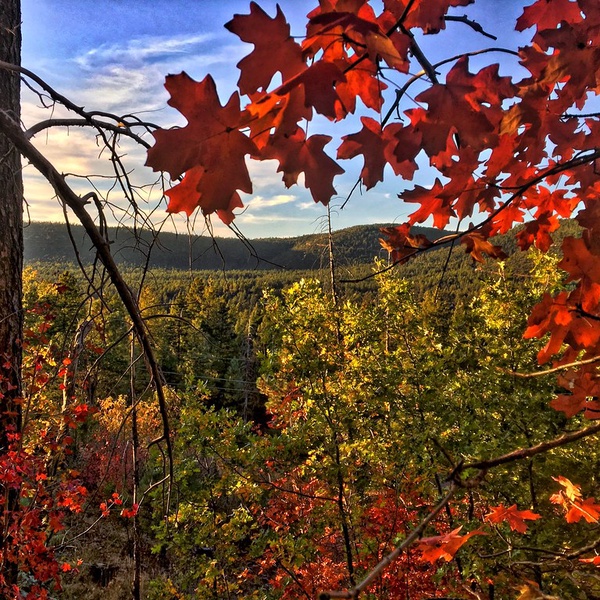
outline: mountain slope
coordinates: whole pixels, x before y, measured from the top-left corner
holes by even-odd
[[[113,253],[118,263],[136,266],[144,265],[150,251],[150,266],[157,268],[205,270],[233,270],[285,268],[290,269],[311,269],[327,266],[328,243],[326,234],[305,235],[293,238],[269,238],[243,241],[236,238],[212,238],[205,236],[191,236],[163,232],[155,236],[148,230],[140,230],[135,233],[124,228],[110,228],[109,232]],[[81,226],[72,226],[70,232],[64,224],[34,222],[24,229],[26,262],[76,263],[71,235],[82,263],[87,264],[93,262],[95,254],[92,245]],[[371,263],[375,257],[386,255],[379,243],[379,228],[383,225],[362,225],[338,231],[333,234],[333,240],[339,265]],[[432,239],[442,235],[439,231],[429,228],[414,228]]]

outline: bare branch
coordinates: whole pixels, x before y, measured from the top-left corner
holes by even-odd
[[[110,245],[100,232],[85,207],[86,202],[75,193],[56,169],[27,138],[17,123],[4,111],[0,111],[0,130],[13,144],[18,151],[33,164],[52,186],[57,195],[76,215],[84,227],[111,279],[131,319],[137,337],[143,349],[147,366],[157,395],[163,430],[161,439],[165,444],[168,458],[169,484],[170,489],[173,479],[173,457],[167,403],[163,385],[163,378],[154,354],[146,324],[129,287],[121,275],[110,250]]]
[[[66,108],[80,116],[84,122],[73,122],[69,119],[48,119],[31,127],[26,134],[28,138],[49,127],[58,126],[91,126],[99,130],[113,131],[132,139],[146,148],[150,147],[149,143],[131,130],[134,126],[150,131],[160,128],[156,124],[142,121],[133,115],[121,116],[102,111],[87,111],[73,102],[68,98],[58,92],[39,76],[26,68],[6,62],[0,61],[0,68],[19,73],[35,82],[49,97],[52,101],[61,104]],[[107,119],[111,122],[98,119],[98,116]],[[30,86],[33,92],[39,93]],[[70,121],[64,124],[60,121]]]
[[[132,138],[138,143],[146,148],[150,148],[152,146],[139,136],[132,134],[130,130],[125,126],[104,121],[92,117],[76,119],[78,118],[49,119],[39,122],[28,129],[25,133],[26,137],[30,139],[43,130],[54,127],[93,127],[97,129],[101,129],[124,135]]]
[[[460,22],[464,23],[480,34],[493,40],[498,40],[497,36],[486,32],[480,24],[470,19],[466,15],[460,16],[456,16],[446,15],[443,17],[446,22],[451,21],[456,22]]]
[[[486,470],[504,464],[531,457],[571,443],[600,432],[600,422],[596,424],[573,432],[567,433],[555,439],[544,442],[528,448],[522,448],[496,458],[463,464],[459,471],[464,471],[468,469],[473,469]]]

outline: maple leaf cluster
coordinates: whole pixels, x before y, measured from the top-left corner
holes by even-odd
[[[562,486],[561,490],[550,497],[551,502],[560,506],[565,510],[565,518],[568,523],[574,523],[578,522],[582,519],[589,523],[597,523],[600,516],[600,504],[596,503],[594,498],[583,499],[580,486],[572,483],[569,479],[561,476],[552,478]]]
[[[167,77],[166,87],[171,96],[169,104],[181,112],[188,122],[186,127],[155,131],[156,144],[149,150],[147,164],[156,170],[167,171],[173,180],[182,179],[167,193],[169,200],[168,211],[191,214],[198,206],[206,215],[216,212],[225,223],[232,223],[235,209],[242,206],[239,192],[252,193],[252,186],[245,161],[246,155],[258,160],[276,159],[286,187],[295,184],[301,174],[315,201],[327,204],[335,192],[332,179],[345,170],[323,150],[332,138],[321,134],[308,135],[306,124],[316,113],[337,122],[356,110],[358,98],[367,107],[379,112],[384,104],[383,93],[387,86],[381,77],[382,65],[403,74],[408,73],[414,48],[410,29],[417,28],[431,34],[445,27],[444,17],[449,7],[468,5],[473,0],[456,0],[440,2],[386,2],[378,15],[366,0],[323,0],[308,16],[305,39],[300,44],[291,36],[290,27],[281,9],[272,18],[252,1],[248,15],[236,15],[225,27],[255,49],[240,61],[239,93],[234,93],[224,107],[220,103],[214,82],[210,75],[198,83],[184,73]],[[410,179],[418,167],[414,160],[425,144],[432,147],[441,144],[440,135],[423,134],[419,127],[393,123],[384,127],[376,120],[364,116],[362,131],[346,136],[338,150],[337,158],[366,157],[361,176],[368,189],[382,180],[384,165],[389,164],[397,175]],[[250,100],[243,110],[240,106],[240,94]],[[454,101],[451,94],[440,100],[441,104]],[[475,128],[482,119],[476,115]],[[470,118],[474,111],[465,107]]]
[[[523,251],[533,245],[546,252],[561,219],[575,215],[584,235],[564,240],[560,265],[573,285],[557,296],[546,295],[530,317],[526,337],[549,337],[538,357],[541,363],[562,352],[561,364],[600,356],[600,227],[598,164],[600,157],[600,129],[598,112],[585,112],[600,90],[600,4],[594,0],[537,0],[523,10],[515,29],[531,33],[531,43],[517,50],[493,49],[527,74],[523,77],[503,75],[497,62],[473,70],[468,53],[430,65],[420,48],[415,33],[436,34],[445,28],[450,7],[466,6],[473,0],[385,0],[377,11],[367,0],[323,0],[308,14],[305,36],[297,42],[280,7],[273,18],[252,1],[249,14],[235,16],[225,27],[254,48],[239,64],[238,91],[222,106],[211,76],[198,83],[184,73],[167,77],[168,103],[186,116],[187,126],[154,132],[156,143],[149,151],[147,165],[166,172],[179,183],[167,191],[169,211],[216,213],[228,225],[242,203],[240,194],[253,192],[246,159],[275,160],[287,188],[299,182],[300,175],[315,201],[327,204],[336,191],[332,180],[344,171],[336,159],[363,158],[360,181],[368,190],[383,180],[386,169],[406,182],[426,163],[438,174],[431,186],[418,185],[399,194],[401,201],[417,206],[405,224],[385,229],[382,243],[396,263],[436,245],[410,234],[411,225],[432,221],[435,227],[444,228],[453,220],[462,223],[479,221],[454,235],[476,261],[506,256],[489,238],[522,224],[516,240]],[[583,410],[588,418],[598,418],[599,383],[595,363],[563,373],[561,381],[568,391],[552,404],[570,416]],[[356,111],[358,100],[377,117],[361,116],[361,130],[343,136],[335,160],[325,150],[331,136],[308,132],[308,123],[318,114],[336,123]],[[383,107],[391,98],[385,92],[392,75],[407,79],[383,117]],[[401,111],[400,103],[416,83],[421,85],[412,105]],[[241,96],[249,100],[242,109]]]

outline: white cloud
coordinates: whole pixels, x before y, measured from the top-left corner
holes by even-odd
[[[300,210],[313,210],[316,208],[322,209],[324,207],[320,204],[318,204],[313,201],[304,201],[306,202],[301,202],[297,205]]]
[[[210,71],[216,81],[223,103],[235,88],[238,72],[233,66],[246,51],[243,45],[227,43],[225,34],[206,33],[198,35],[148,36],[98,46],[84,51],[70,59],[42,58],[35,63],[34,69],[61,93],[77,104],[89,110],[98,110],[121,114],[139,114],[149,111],[162,111],[150,119],[164,126],[170,126],[181,119],[177,112],[167,108],[168,94],[164,88],[164,79],[167,74],[185,71],[199,81]]]
[[[272,214],[263,216],[260,216],[248,213],[244,213],[243,215],[239,215],[235,222],[242,229],[247,225],[265,224],[267,225],[277,223],[285,223],[291,225],[295,223],[301,223],[304,225],[306,222],[304,218],[285,215],[276,215]],[[279,235],[279,232],[271,232],[270,236]],[[284,235],[300,235],[297,233],[289,233],[289,232]]]
[[[253,196],[247,205],[249,211],[256,210],[260,210],[266,208],[272,208],[270,207],[285,205],[296,201],[297,197],[293,195],[280,194],[267,198],[260,195]]]

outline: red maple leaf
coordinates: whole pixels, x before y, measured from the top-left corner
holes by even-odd
[[[485,516],[485,519],[491,523],[498,524],[506,521],[508,524],[511,530],[521,533],[525,533],[527,530],[526,520],[536,520],[541,518],[542,516],[529,510],[521,511],[517,509],[517,505],[514,504],[508,508],[501,505],[495,507],[491,507],[491,512]]]
[[[299,85],[286,94],[280,95],[276,93],[264,94],[258,93],[250,96],[252,101],[246,108],[246,115],[245,124],[250,128],[250,136],[259,150],[269,143],[271,136],[290,135],[294,133],[301,119],[311,119],[312,109],[306,105],[304,87]]]
[[[263,153],[263,158],[273,158],[279,161],[278,171],[283,173],[283,180],[287,188],[296,183],[299,175],[304,172],[305,186],[310,190],[314,200],[326,205],[335,193],[335,189],[332,182],[334,177],[344,172],[342,168],[324,152],[323,148],[331,140],[331,136],[317,135],[306,138],[304,131],[299,127],[292,136],[282,136],[274,139],[272,143],[266,147]]]
[[[347,26],[353,22],[358,23],[363,21],[363,27],[371,27],[376,22],[374,10],[363,0],[320,0],[320,6],[309,13],[305,39],[302,45],[304,51],[307,56],[313,57],[321,51],[323,60],[330,62],[334,62],[341,59],[348,60],[349,56],[348,52],[350,40],[345,36]]]
[[[458,60],[447,75],[445,84],[435,84],[417,96],[416,101],[427,103],[428,111],[417,109],[408,112],[412,123],[423,130],[423,146],[429,157],[433,157],[446,148],[448,137],[454,133],[458,136],[458,145],[467,146],[479,151],[494,145],[497,138],[496,127],[502,118],[503,113],[500,108],[500,101],[513,95],[514,91],[507,78],[499,78],[494,65],[474,75],[468,71],[468,58],[464,57]]]
[[[425,222],[431,216],[433,216],[434,222],[434,227],[442,229],[446,226],[451,218],[456,216],[449,200],[445,198],[442,198],[438,195],[443,191],[444,187],[437,177],[432,188],[428,189],[422,186],[417,185],[413,190],[407,190],[398,196],[405,202],[421,204],[419,209],[410,215],[409,219],[410,225],[421,222]]]
[[[380,27],[371,8],[366,19],[353,13],[335,12],[321,13],[311,18],[309,26],[309,31],[316,26],[319,36],[324,38],[329,37],[330,44],[332,35],[341,35],[345,45],[350,46],[358,56],[368,56],[371,61],[376,62],[381,57],[390,67],[404,70],[406,66],[406,57],[401,56],[393,42]]]
[[[378,72],[376,67],[371,61],[360,61],[356,57],[352,62],[342,61],[336,64],[345,75],[345,81],[338,82],[336,86],[336,91],[345,109],[349,113],[354,113],[356,106],[356,98],[359,97],[366,106],[380,112],[383,102],[382,91],[389,87],[378,76]]]
[[[563,258],[558,265],[569,274],[566,281],[575,281],[580,280],[582,286],[586,293],[582,301],[582,308],[590,312],[595,310],[600,299],[600,256],[596,253],[598,249],[594,238],[584,235],[579,238],[568,237],[564,239],[562,248],[563,252]]]
[[[347,112],[336,90],[336,84],[345,81],[345,76],[335,63],[318,61],[295,76],[290,78],[274,92],[281,96],[289,93],[299,86],[303,86],[305,94],[305,106],[314,108],[319,113],[333,120],[343,118]]]
[[[570,418],[584,409],[587,403],[587,398],[569,395],[559,395],[548,404],[555,410],[564,412],[566,417]]]
[[[524,8],[523,13],[517,20],[516,28],[518,32],[534,26],[540,31],[546,29],[554,29],[557,25],[563,21],[574,23],[581,21],[582,19],[581,11],[576,1],[568,0],[538,0],[531,5]]]
[[[450,6],[465,6],[474,2],[474,0],[440,0],[436,2],[429,0],[417,0],[411,3],[411,8],[405,19],[404,24],[406,28],[419,27],[426,33],[431,34],[436,33],[445,27],[444,17]],[[398,19],[403,16],[407,2],[399,2],[396,0],[384,0],[384,6],[388,10]]]
[[[383,136],[386,143],[384,147],[384,155],[396,175],[400,175],[406,180],[411,180],[418,166],[415,160],[422,148],[421,144],[422,140],[421,132],[410,127],[406,127],[401,123],[393,123],[386,126],[383,130]]]
[[[383,173],[386,162],[384,151],[385,145],[380,124],[370,117],[360,117],[363,127],[361,131],[343,137],[343,143],[338,147],[337,159],[349,159],[363,154],[364,159],[364,165],[361,171],[361,177],[367,189],[374,187],[378,182],[383,181]]]
[[[485,535],[481,531],[475,530],[463,536],[458,535],[463,526],[461,526],[448,533],[448,534],[421,539],[417,549],[421,554],[422,559],[431,563],[441,558],[448,562],[453,559],[457,551],[474,535]]]
[[[280,72],[284,80],[294,76],[306,67],[302,55],[302,49],[290,35],[290,27],[281,9],[277,5],[277,14],[273,19],[254,2],[250,2],[250,15],[237,15],[224,26],[230,31],[239,36],[242,41],[254,44],[254,50],[237,64],[241,72],[238,84],[239,89],[242,94],[251,94],[260,88],[266,89],[276,73]]]
[[[131,508],[125,508],[121,510],[120,515],[121,516],[126,518],[130,518],[134,517],[138,514],[139,508],[139,503],[134,503]]]
[[[51,512],[49,516],[49,525],[50,529],[54,532],[58,532],[65,529],[66,527],[63,521],[65,516],[61,513]]]
[[[526,250],[534,243],[543,253],[549,249],[553,242],[552,238],[549,234],[559,228],[560,223],[557,217],[546,213],[542,215],[537,219],[526,223],[521,231],[517,233],[517,241],[521,250]]]
[[[550,56],[537,85],[554,85],[558,82],[567,82],[564,86],[555,89],[560,109],[565,109],[574,102],[579,109],[585,103],[589,89],[597,88],[597,75],[596,70],[600,55],[600,49],[589,41],[590,33],[588,27],[580,27],[571,23],[563,22],[559,28],[544,30],[535,37],[542,51],[546,52],[550,48],[556,49]]]
[[[156,170],[167,171],[174,180],[187,171],[183,182],[168,192],[171,201],[168,208],[172,212],[184,211],[190,214],[198,205],[206,215],[217,211],[229,221],[233,218],[232,208],[240,204],[237,190],[251,193],[252,185],[245,162],[245,155],[256,153],[256,146],[249,138],[238,130],[242,123],[238,94],[233,94],[225,107],[221,106],[213,79],[209,75],[201,82],[196,82],[184,73],[168,76],[165,85],[171,96],[169,104],[179,110],[188,120],[188,126],[166,130],[159,130],[153,133],[157,143],[149,150],[146,164]]]
[[[389,252],[394,263],[402,262],[402,260],[415,254],[415,249],[432,247],[433,243],[422,234],[413,235],[410,231],[410,223],[404,223],[403,225],[392,227],[385,227],[380,230],[383,235],[387,236],[387,239],[383,238],[379,240],[383,248]]]
[[[466,252],[470,254],[475,261],[480,262],[485,262],[483,255],[484,253],[493,258],[496,258],[501,260],[507,257],[507,256],[501,247],[495,245],[488,241],[486,237],[481,232],[473,232],[463,236],[461,239],[461,243],[466,247]]]
[[[558,383],[569,392],[559,396],[550,402],[550,406],[556,410],[564,412],[567,417],[570,418],[579,412],[584,411],[584,417],[591,419],[596,419],[600,418],[600,402],[596,399],[600,397],[600,378],[597,373],[594,365],[590,365],[577,370],[570,370],[561,374],[558,379]]]

